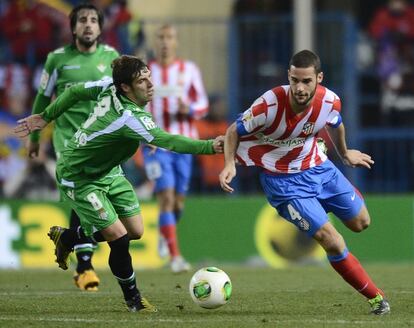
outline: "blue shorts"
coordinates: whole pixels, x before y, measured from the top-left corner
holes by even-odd
[[[295,174],[275,175],[263,172],[260,177],[262,186],[269,202],[279,213],[283,217],[294,224],[301,230],[312,236],[328,221],[327,213],[331,212],[340,219],[344,221],[354,218],[359,212],[364,202],[359,192],[339,170],[335,166],[331,161],[327,160],[321,165],[312,168],[300,173]]]
[[[146,174],[149,179],[155,181],[155,192],[159,192],[171,188],[175,190],[177,194],[186,194],[189,188],[191,176],[192,162],[192,154],[181,154],[157,148],[154,153],[151,147],[145,146],[143,150]]]

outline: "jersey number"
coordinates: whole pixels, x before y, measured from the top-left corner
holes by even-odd
[[[87,199],[91,204],[95,210],[99,210],[103,207],[102,203],[94,192],[90,193],[86,196]]]
[[[288,204],[287,207],[288,211],[292,221],[299,220],[299,221],[302,220],[302,217],[298,211],[290,204]]]
[[[310,222],[309,224],[308,220],[304,219],[298,211],[290,204],[288,204],[287,207],[288,211],[292,221],[298,221],[293,223],[298,226],[301,230],[308,231],[310,228]]]
[[[82,127],[86,129],[89,127],[95,122],[98,117],[102,117],[110,110],[111,98],[112,97],[108,96],[101,99],[94,108],[93,112],[85,122]]]

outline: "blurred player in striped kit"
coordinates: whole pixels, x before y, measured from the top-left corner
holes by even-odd
[[[147,109],[152,115],[156,124],[170,133],[182,135],[197,139],[198,135],[194,122],[207,114],[208,106],[208,99],[203,84],[199,69],[193,62],[179,59],[176,54],[178,41],[176,28],[168,24],[157,29],[155,51],[155,60],[149,62],[155,93],[152,101],[148,104]],[[178,242],[176,226],[182,214],[186,194],[188,190],[191,176],[192,155],[186,154],[179,154],[162,149],[153,150],[145,146],[144,151],[145,168],[148,178],[155,181],[155,192],[159,203],[160,255],[164,256],[169,254],[171,270],[176,273],[190,270],[190,266],[181,255]],[[164,247],[166,241],[168,248]]]
[[[223,189],[228,192],[234,191],[230,184],[236,174],[235,159],[241,164],[249,166],[258,166],[263,169],[260,178],[261,184],[269,202],[284,218],[315,239],[324,249],[332,266],[342,277],[348,283],[366,298],[371,306],[371,313],[378,315],[389,313],[390,307],[382,290],[377,287],[360,263],[348,249],[343,238],[328,219],[327,212],[331,212],[337,216],[347,228],[355,232],[361,232],[370,225],[370,217],[361,194],[329,160],[317,142],[318,132],[327,126],[338,154],[346,165],[370,168],[374,162],[370,156],[357,150],[347,148],[345,137],[345,130],[340,113],[341,109],[340,98],[333,92],[319,84],[324,80],[319,57],[311,51],[303,50],[292,57],[289,64],[288,75],[289,85],[278,86],[266,92],[253,103],[227,130],[225,141],[225,166],[220,175],[220,182]]]
[[[39,89],[33,107],[32,114],[41,113],[50,103],[53,96],[58,96],[63,93],[65,89],[77,83],[100,79],[112,76],[111,61],[119,56],[116,50],[111,47],[98,42],[104,22],[103,15],[96,7],[90,4],[81,4],[73,9],[69,16],[73,40],[72,44],[67,45],[52,52],[48,56],[43,70]],[[56,120],[53,135],[53,144],[58,159],[61,153],[82,122],[87,119],[94,106],[93,101],[85,101],[77,103],[67,112]],[[77,267],[73,278],[75,283],[81,290],[96,291],[100,282],[94,270],[91,262],[94,246],[91,239],[85,238],[74,246],[77,259]],[[38,155],[39,147],[39,132],[35,132],[30,135],[29,156],[34,157]],[[78,216],[72,209],[70,221],[71,226],[75,227],[80,225]]]

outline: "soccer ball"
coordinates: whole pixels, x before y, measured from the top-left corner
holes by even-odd
[[[208,309],[215,309],[227,303],[231,297],[232,289],[232,285],[229,277],[225,272],[215,267],[206,267],[197,271],[192,277],[190,281],[189,288],[190,294],[194,302],[201,307]]]

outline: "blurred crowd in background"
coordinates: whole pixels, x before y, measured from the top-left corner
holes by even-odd
[[[0,198],[58,199],[54,178],[54,160],[50,146],[51,128],[44,131],[40,157],[28,161],[23,141],[15,138],[11,132],[17,120],[30,114],[33,100],[36,93],[43,65],[49,52],[71,41],[68,17],[71,8],[82,1],[53,1],[53,6],[47,1],[23,0],[0,0]],[[359,87],[363,90],[361,126],[413,127],[414,122],[414,5],[409,1],[402,0],[374,1],[361,1],[361,10],[350,10],[350,14],[355,16],[359,26],[358,34],[357,63],[360,79]],[[101,0],[92,2],[105,13],[105,21],[102,41],[114,47],[122,54],[132,54],[151,59],[151,50],[146,40],[145,17],[135,18],[128,6],[128,0]],[[191,189],[193,193],[214,193],[219,191],[218,177],[223,161],[222,157],[201,156],[195,163]],[[226,97],[227,89],[220,94],[210,92],[210,114],[198,124],[200,138],[209,138],[225,132],[229,116]],[[291,1],[263,0],[234,0],[232,13],[233,17],[290,15],[292,8]],[[139,197],[151,197],[153,185],[146,179],[140,152],[125,165],[124,169],[139,193]],[[262,69],[269,87],[285,82],[285,69],[280,73],[268,60],[265,51],[254,65]],[[317,10],[330,10],[328,1],[316,1]],[[240,184],[241,191],[258,191],[250,185]],[[248,75],[248,66],[245,71],[240,73],[240,79]],[[246,55],[253,49],[246,49]]]

